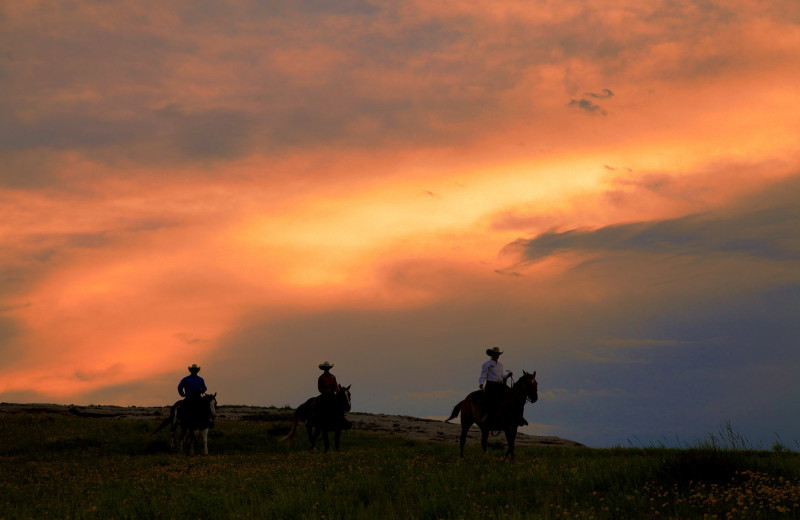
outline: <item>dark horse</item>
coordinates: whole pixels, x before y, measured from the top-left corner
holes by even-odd
[[[465,444],[468,431],[473,423],[477,423],[481,431],[481,445],[485,455],[487,448],[487,442],[490,431],[504,431],[508,446],[504,459],[509,458],[514,461],[514,445],[519,423],[526,401],[533,403],[538,400],[538,384],[535,378],[536,372],[532,374],[523,371],[523,375],[504,396],[500,402],[496,414],[492,414],[481,423],[477,419],[486,415],[486,399],[481,390],[470,393],[466,398],[455,406],[447,422],[461,414],[460,456],[463,458]]]
[[[172,438],[171,449],[182,449],[183,443],[188,434],[191,434],[190,453],[194,455],[194,446],[196,439],[196,433],[200,432],[203,442],[203,453],[208,455],[208,431],[213,425],[216,414],[217,401],[216,394],[206,394],[195,400],[180,400],[173,404],[170,411],[170,415],[151,433],[151,437],[166,426],[171,425]]]
[[[293,424],[290,432],[280,440],[292,440],[296,434],[298,421],[305,423],[312,451],[315,447],[317,438],[321,433],[324,443],[324,452],[328,451],[330,444],[327,432],[334,431],[334,450],[339,451],[341,433],[344,423],[344,413],[351,411],[351,401],[350,386],[345,387],[338,385],[339,391],[329,400],[321,401],[319,396],[308,399],[296,409],[293,415]]]

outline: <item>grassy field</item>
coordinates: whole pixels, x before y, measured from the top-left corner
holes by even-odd
[[[0,416],[0,519],[50,518],[169,518],[192,519],[237,518],[294,519],[444,519],[531,518],[540,519],[705,518],[800,518],[800,454],[785,450],[753,451],[712,443],[679,450],[660,448],[637,449],[519,448],[516,464],[501,462],[504,446],[497,442],[485,458],[476,444],[469,445],[465,460],[458,460],[458,446],[402,440],[353,431],[343,434],[343,451],[336,453],[307,452],[307,444],[300,436],[292,447],[278,441],[286,425],[264,421],[221,421],[209,436],[210,456],[191,456],[168,453],[167,434],[148,437],[158,421],[83,418],[52,414],[12,414]]]

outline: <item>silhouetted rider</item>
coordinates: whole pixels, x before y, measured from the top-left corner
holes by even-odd
[[[318,389],[319,393],[316,413],[320,416],[332,417],[328,414],[334,413],[334,406],[336,406],[336,395],[339,391],[339,386],[336,377],[329,371],[334,365],[328,361],[325,361],[318,366],[323,372],[318,378]],[[347,429],[351,427],[351,422],[345,418],[343,412],[341,418],[343,428]]]
[[[178,392],[184,399],[183,406],[192,407],[197,407],[201,400],[202,393],[208,391],[203,378],[197,375],[201,368],[196,364],[192,364],[188,369],[190,374],[182,379],[178,386]]]

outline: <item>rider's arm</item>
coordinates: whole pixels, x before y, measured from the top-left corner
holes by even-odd
[[[490,367],[490,362],[487,362],[483,364],[481,372],[479,379],[479,388],[483,389],[488,376],[488,372]]]

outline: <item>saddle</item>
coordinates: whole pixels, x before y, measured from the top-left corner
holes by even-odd
[[[177,407],[176,411],[177,419],[182,422],[187,423],[206,422],[206,410],[204,401],[202,395],[188,396],[181,401],[176,402]],[[213,418],[208,418],[209,428],[214,428],[214,423]]]
[[[342,429],[349,429],[351,423],[345,419],[344,412],[338,404],[336,395],[322,393],[312,403],[309,418],[311,422],[317,425],[326,424],[324,425],[332,426],[338,423],[342,425]]]
[[[504,420],[510,421],[513,418],[505,418],[501,416],[500,405],[504,396],[512,390],[503,384],[503,390],[492,398],[486,391],[476,392],[477,396],[474,402],[480,413],[476,415],[476,422],[480,425],[487,424],[493,427],[502,428]],[[517,424],[523,426],[529,423],[521,416],[516,418]]]

